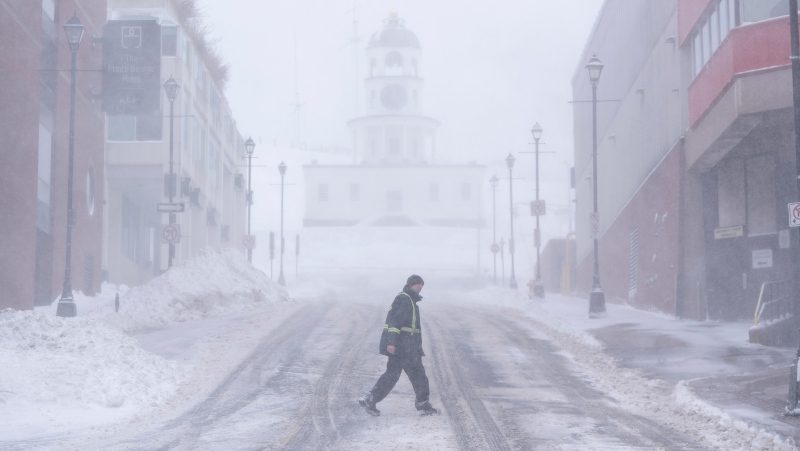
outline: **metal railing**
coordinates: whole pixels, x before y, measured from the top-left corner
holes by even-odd
[[[795,313],[792,295],[792,280],[787,279],[778,281],[769,281],[762,283],[754,315],[754,327],[764,323],[769,323]]]

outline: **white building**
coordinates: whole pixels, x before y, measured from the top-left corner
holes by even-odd
[[[217,65],[196,31],[187,25],[186,10],[178,11],[173,0],[108,0],[109,20],[155,20],[160,25],[161,43],[161,84],[172,76],[179,86],[174,106],[174,171],[177,177],[174,203],[184,203],[185,211],[176,215],[181,234],[180,242],[176,247],[175,262],[190,258],[206,247],[217,248],[227,246],[242,249],[246,226],[246,185],[244,144],[223,94]],[[110,281],[135,285],[143,282],[167,269],[168,247],[161,239],[162,226],[169,222],[169,214],[157,212],[157,203],[168,203],[166,175],[169,171],[170,121],[170,102],[159,85],[160,111],[150,115],[107,114],[106,139],[106,190],[104,268]]]
[[[474,226],[480,222],[484,167],[476,164],[447,165],[435,164],[437,120],[423,115],[423,95],[424,81],[421,77],[421,47],[417,36],[406,27],[395,13],[384,21],[384,28],[372,36],[367,47],[368,74],[364,81],[366,96],[365,114],[348,122],[352,131],[355,165],[304,165],[306,192],[306,210],[304,223],[308,226],[369,224],[376,225],[422,225]]]

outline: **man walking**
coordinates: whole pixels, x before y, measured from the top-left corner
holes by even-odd
[[[424,415],[438,414],[438,410],[432,407],[429,401],[429,382],[421,359],[424,354],[422,347],[421,330],[418,304],[423,298],[419,295],[425,282],[419,275],[411,275],[403,289],[395,298],[386,319],[379,347],[380,354],[388,356],[387,368],[371,390],[358,402],[370,415],[379,416],[380,412],[375,405],[385,398],[398,381],[402,371],[405,371],[410,380],[416,396],[415,408]]]

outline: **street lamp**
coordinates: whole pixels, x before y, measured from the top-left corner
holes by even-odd
[[[176,188],[176,177],[174,171],[174,103],[177,96],[179,85],[171,76],[163,85],[165,92],[170,104],[170,130],[169,153],[169,171],[167,183],[168,196],[170,205],[174,204],[174,199]],[[169,243],[168,264],[168,268],[172,267],[175,254],[175,245],[172,241]],[[169,224],[176,224],[176,213],[171,211],[169,214]]]
[[[57,316],[64,317],[73,317],[77,315],[77,310],[74,300],[71,284],[71,261],[72,231],[75,220],[73,208],[73,188],[74,154],[76,86],[76,64],[77,54],[84,32],[84,28],[77,16],[73,15],[63,26],[71,54],[70,105],[68,153],[69,157],[68,170],[66,238],[66,250],[65,273],[62,292],[57,308]]]
[[[245,143],[245,148],[248,159],[248,184],[247,197],[248,211],[247,215],[248,219],[247,226],[247,248],[248,262],[252,263],[252,254],[254,243],[251,233],[251,207],[253,202],[251,186],[252,172],[252,160],[254,152],[255,144],[250,136]]]
[[[599,270],[599,248],[598,244],[599,226],[598,201],[598,188],[597,149],[597,88],[604,64],[594,54],[586,65],[592,87],[593,151],[592,155],[593,169],[593,213],[591,219],[591,229],[593,237],[593,276],[592,289],[590,296],[589,314],[590,318],[596,318],[604,315],[606,311],[604,293],[600,283]]]
[[[281,177],[281,213],[280,220],[281,224],[280,235],[281,244],[280,255],[280,263],[279,284],[285,286],[284,270],[283,263],[285,247],[284,230],[284,179],[287,167],[283,161],[278,166]]]
[[[491,248],[493,255],[493,276],[494,284],[497,284],[497,254],[500,250],[496,238],[496,191],[499,179],[495,174],[490,179],[490,185],[492,189],[492,214],[493,226],[492,230],[493,234],[493,238]]]
[[[536,253],[536,270],[534,286],[534,296],[541,298],[545,297],[544,288],[541,277],[540,248],[541,242],[540,221],[540,217],[542,213],[542,207],[540,202],[539,177],[539,143],[543,130],[538,122],[532,127],[531,131],[535,144],[535,163],[536,167],[535,178],[535,187],[536,209],[535,213],[536,219],[535,241]]]
[[[517,283],[515,279],[515,267],[514,252],[515,248],[514,237],[514,225],[513,202],[513,181],[512,172],[515,160],[515,157],[510,153],[506,158],[506,162],[509,170],[509,184],[510,206],[510,227],[509,250],[511,265],[511,269],[509,283],[510,288],[515,289],[517,288]]]

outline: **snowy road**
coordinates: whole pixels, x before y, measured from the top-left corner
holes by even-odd
[[[542,325],[512,309],[482,305],[458,306],[437,300],[421,307],[426,355],[424,360],[431,382],[432,402],[444,411],[438,417],[419,417],[413,408],[413,393],[405,375],[390,396],[378,406],[383,414],[375,419],[362,412],[354,400],[373,384],[386,362],[377,352],[376,345],[387,306],[377,303],[353,301],[300,303],[278,326],[267,331],[253,353],[233,370],[212,394],[180,415],[92,444],[113,449],[296,449],[596,449],[641,448],[694,449],[693,440],[661,424],[655,414],[651,419],[632,413],[594,386],[572,359],[540,330]]]

